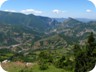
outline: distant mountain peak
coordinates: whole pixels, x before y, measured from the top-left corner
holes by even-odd
[[[64,21],[64,23],[71,22],[81,22],[73,18],[70,17]]]
[[[75,19],[71,17],[70,17],[67,18],[73,20]]]

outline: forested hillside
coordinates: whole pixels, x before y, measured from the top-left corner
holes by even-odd
[[[96,34],[96,30],[95,25],[96,27],[96,21],[92,21],[85,23],[69,17],[68,19],[63,19],[65,20],[61,22],[54,18],[55,19],[46,17],[31,15],[33,14],[27,15],[19,13],[6,12],[0,11],[0,44],[1,48],[4,46],[8,48],[11,47],[18,47],[18,45],[21,49],[25,48],[29,48],[30,50],[30,48],[34,50],[35,49],[41,49],[50,48],[52,49],[57,48],[68,47],[68,46],[73,44],[76,43],[84,44],[85,40],[86,42],[86,37],[88,36],[89,32],[93,32],[95,36]]]
[[[14,68],[17,68],[18,71],[15,72],[36,72],[35,70],[37,70],[37,72],[43,72],[42,71],[46,72],[46,71],[50,72],[51,69],[54,72],[82,72],[86,72],[92,69],[93,68],[96,61],[96,40],[95,42],[96,36],[96,30],[95,25],[96,27],[96,21],[94,21],[84,22],[73,18],[69,18],[63,20],[65,21],[61,21],[55,18],[52,18],[40,16],[36,16],[32,14],[27,15],[19,13],[8,12],[0,11],[0,61],[7,60],[13,62],[14,67],[11,69],[7,68],[10,66],[4,66],[8,71],[13,72]],[[29,67],[25,69],[23,68],[26,67],[25,63],[27,62],[32,62],[34,66],[32,67],[34,68]],[[18,67],[20,66],[15,66],[15,64],[14,63],[18,61],[22,63],[21,68]],[[7,64],[9,65],[13,64],[11,63]],[[56,68],[56,71],[54,71],[55,70]]]

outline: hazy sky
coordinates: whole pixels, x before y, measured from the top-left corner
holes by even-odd
[[[96,17],[96,9],[94,5],[94,3],[93,5],[90,1],[86,0],[0,0],[1,3],[0,4],[1,5],[0,10],[6,11],[19,12],[27,14],[33,13],[32,14],[44,16],[53,17],[58,17],[56,18],[60,17],[58,18],[62,17],[66,18],[67,17],[84,18],[91,18],[95,19]],[[7,2],[4,2],[5,1]]]

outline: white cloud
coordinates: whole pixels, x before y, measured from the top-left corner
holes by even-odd
[[[4,3],[8,0],[0,0],[0,9],[3,4]]]
[[[12,10],[5,10],[3,11],[12,12],[16,12],[18,11]]]
[[[54,9],[52,12],[56,14],[64,13],[66,11],[57,10],[59,9]]]
[[[4,10],[2,11],[11,12],[15,12],[19,13],[28,14],[40,15],[44,12],[41,11],[32,9],[26,9],[24,10],[19,11],[13,10]]]
[[[55,9],[51,12],[58,14],[62,11]]]
[[[28,14],[33,14],[38,15],[42,14],[42,11],[31,9],[28,9],[20,11],[21,13]]]
[[[93,11],[89,9],[87,9],[87,10],[85,11],[89,13]]]

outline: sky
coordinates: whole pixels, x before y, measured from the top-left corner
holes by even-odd
[[[96,19],[96,0],[89,0],[91,1],[87,0],[0,0],[0,10],[5,11],[18,12],[26,14],[32,14],[37,15],[50,17],[55,18],[65,18],[69,17],[78,18],[85,18]]]

